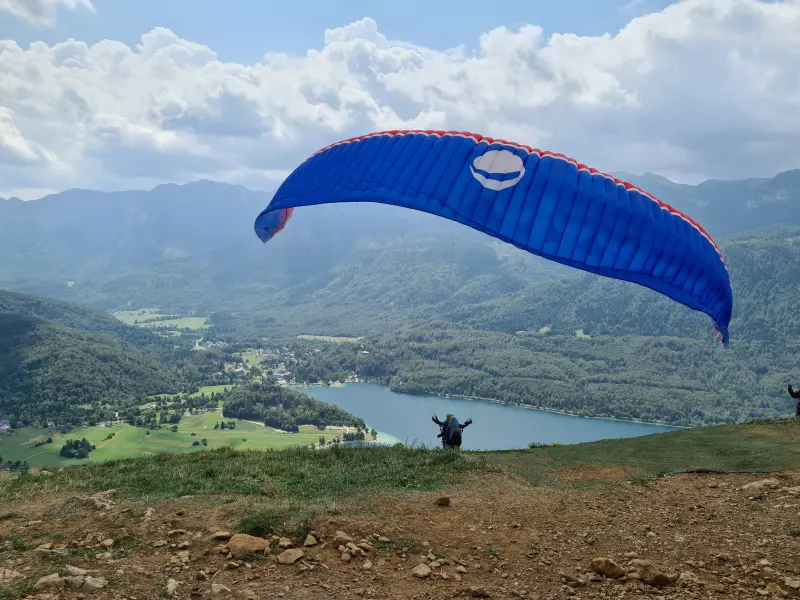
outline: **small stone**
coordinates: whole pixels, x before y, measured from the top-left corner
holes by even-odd
[[[221,584],[215,583],[211,585],[211,591],[213,595],[219,595],[225,593],[231,593],[231,589]]]
[[[173,579],[169,579],[167,583],[167,591],[169,595],[173,595],[174,593],[178,588],[180,584],[181,583]]]
[[[362,568],[364,570],[371,570],[373,567],[373,565],[371,561],[368,560],[363,563]]]
[[[304,552],[299,549],[287,549],[279,555],[277,559],[279,564],[284,565],[291,565],[295,564],[298,560],[304,556]]]
[[[0,584],[9,583],[18,578],[22,577],[22,573],[9,568],[0,568]]]
[[[270,548],[266,539],[243,534],[237,534],[230,538],[227,546],[230,553],[234,556],[242,556],[251,553],[264,553]]]
[[[108,581],[104,578],[100,577],[98,578],[87,576],[86,575],[82,589],[92,591],[96,591],[104,588],[108,585]]]
[[[783,580],[784,585],[789,588],[795,590],[800,590],[800,580],[787,577],[786,576]]]
[[[100,543],[101,547],[102,546],[109,549],[113,547],[114,545],[114,540],[112,539],[107,539]]]
[[[697,576],[691,571],[687,571],[680,574],[678,578],[678,582],[680,585],[688,587],[688,586],[699,585],[701,582]]]
[[[461,574],[466,574],[467,572],[467,570],[463,565],[459,565],[456,569],[457,572]]]
[[[43,577],[38,580],[34,586],[35,589],[47,589],[64,588],[66,584],[64,579],[56,573],[53,574]]]
[[[741,490],[749,490],[754,489],[758,490],[767,487],[772,488],[776,488],[780,486],[780,482],[776,479],[772,478],[752,482],[742,486]]]
[[[155,542],[152,545],[153,548],[157,548],[167,546],[169,542],[166,540],[159,540]]]
[[[174,529],[176,530],[171,530],[168,532],[168,536],[171,537],[175,536],[184,535],[187,533],[186,530],[182,529]]]
[[[221,541],[228,540],[231,536],[230,532],[226,531],[217,531],[219,532],[215,532],[212,536],[212,539],[216,541]]]
[[[429,563],[429,567],[432,569],[433,569],[441,567],[441,564],[437,561],[433,561]]]
[[[309,534],[306,538],[304,542],[304,547],[312,547],[317,545],[318,541],[313,535]]]
[[[450,505],[450,500],[449,496],[443,495],[445,496],[441,496],[436,499],[436,505],[441,507],[445,507]]]
[[[356,546],[360,549],[366,552],[368,552],[372,550],[373,549],[371,545],[365,542],[361,542]]]
[[[377,541],[383,543],[390,543],[390,539],[384,536],[379,536],[381,537],[378,537]]]
[[[655,587],[662,587],[667,585],[670,583],[669,579],[652,561],[635,559],[631,563],[632,565],[645,583]]]
[[[431,574],[431,569],[428,565],[424,564],[417,565],[412,571],[413,575],[418,578],[428,578]]]
[[[598,557],[592,560],[591,565],[592,570],[596,573],[612,579],[618,579],[624,576],[625,572],[616,562],[609,558],[605,557]]]
[[[343,552],[341,556],[341,560],[346,563],[350,563],[352,559],[352,555],[348,552]]]
[[[334,538],[333,543],[338,546],[347,544],[353,542],[353,540],[350,536],[345,533],[341,531],[336,531]]]
[[[281,537],[278,543],[278,546],[283,549],[287,549],[292,547],[293,545],[292,541],[288,538],[284,537]]]
[[[85,581],[85,576],[81,575],[74,576],[65,578],[66,587],[72,589],[80,589],[83,585]]]
[[[456,582],[461,582],[462,580],[462,578],[460,574],[455,574],[453,577]]]
[[[468,590],[468,594],[472,597],[479,598],[491,598],[490,594],[482,587],[478,586],[470,586]]]
[[[583,587],[587,584],[583,580],[579,578],[564,572],[560,572],[559,574],[565,581],[570,587]]]
[[[766,589],[770,594],[782,596],[787,594],[776,583],[772,582],[766,586]]]
[[[232,561],[227,563],[226,562],[225,568],[229,570],[233,570],[237,569],[241,566],[239,562]]]
[[[195,576],[196,580],[201,581],[205,581],[209,578],[208,577],[207,573],[204,571],[198,571]]]
[[[76,567],[70,565],[66,565],[65,569],[66,569],[68,573],[72,576],[76,576],[87,575],[88,571],[84,569]]]

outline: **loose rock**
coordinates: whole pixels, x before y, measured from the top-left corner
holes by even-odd
[[[173,579],[169,579],[167,583],[167,591],[169,595],[173,595],[174,593],[178,588],[180,584],[181,583]]]
[[[82,588],[83,590],[96,591],[104,588],[108,585],[108,581],[104,578],[100,577],[98,578],[86,576]]]
[[[335,546],[345,545],[353,542],[353,539],[348,535],[341,531],[336,531],[333,542]]]
[[[780,482],[777,479],[771,478],[768,479],[760,480],[743,485],[741,489],[744,490],[760,490],[764,488],[777,488],[780,486]]]
[[[278,563],[282,565],[292,565],[304,556],[304,552],[299,549],[287,549],[278,556]]]
[[[318,544],[318,540],[312,535],[310,533],[306,538],[304,542],[304,547],[310,547],[315,546]]]
[[[9,583],[18,578],[23,576],[22,574],[12,569],[0,568],[0,584],[4,584]]]
[[[231,593],[231,589],[223,585],[215,583],[211,585],[211,591],[213,595],[218,595],[226,593]]]
[[[412,570],[413,575],[418,578],[426,578],[430,576],[432,571],[430,567],[424,563],[419,565]]]
[[[636,559],[631,562],[632,565],[641,578],[646,584],[656,587],[662,587],[668,585],[670,582],[668,576],[663,573],[653,561]]]
[[[786,576],[783,580],[784,585],[789,588],[795,590],[800,590],[800,580],[787,577]]]
[[[66,584],[65,580],[56,573],[43,577],[38,580],[34,586],[35,589],[49,589],[64,588]]]
[[[236,534],[228,541],[228,549],[233,556],[241,556],[250,553],[264,553],[269,547],[266,539],[243,534]]]
[[[231,536],[230,532],[226,531],[218,531],[212,535],[212,539],[216,541],[221,541],[228,540]],[[225,586],[220,586],[223,587]]]
[[[594,572],[609,578],[616,579],[623,577],[625,575],[625,571],[617,563],[611,559],[606,557],[597,557],[591,561],[591,567]]]
[[[450,505],[450,500],[449,496],[444,495],[446,496],[441,496],[436,499],[436,505],[440,506],[441,507],[445,507]]]

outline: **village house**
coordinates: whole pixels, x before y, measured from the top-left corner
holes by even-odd
[[[4,435],[8,434],[11,428],[10,423],[6,420],[0,420],[0,435]]]

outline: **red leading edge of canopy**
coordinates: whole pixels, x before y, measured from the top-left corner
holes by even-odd
[[[531,154],[535,154],[541,157],[548,156],[566,161],[575,165],[579,171],[586,171],[594,175],[599,175],[611,180],[629,190],[634,190],[655,202],[663,209],[681,218],[690,224],[714,246],[727,271],[727,265],[718,246],[704,228],[692,218],[681,211],[671,206],[635,185],[618,179],[609,174],[599,171],[563,154],[539,149],[522,144],[501,139],[492,138],[469,132],[434,130],[390,130],[388,131],[376,132],[339,141],[322,148],[313,154],[313,156],[336,146],[360,141],[373,137],[412,134],[422,134],[440,137],[449,136],[469,138],[474,139],[476,143],[485,142],[491,145],[495,143],[510,146],[524,150]]]

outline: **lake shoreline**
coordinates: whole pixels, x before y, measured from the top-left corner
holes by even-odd
[[[392,393],[414,394],[440,398],[469,400],[527,409],[542,412],[577,418],[611,421],[615,422],[662,426],[678,429],[691,429],[698,426],[674,425],[666,422],[623,419],[601,416],[588,416],[555,409],[537,407],[529,405],[512,403],[498,399],[447,394],[442,392],[420,391],[404,391],[394,390],[383,382],[357,378],[356,380],[344,383],[339,382],[319,383],[310,384],[302,383],[287,384],[287,387],[300,389],[318,387],[344,387],[355,384],[372,384],[384,386]]]

